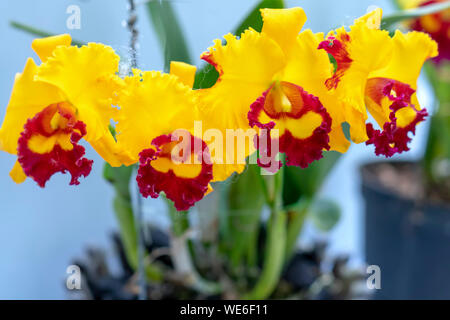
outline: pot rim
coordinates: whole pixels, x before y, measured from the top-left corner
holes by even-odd
[[[427,198],[421,199],[414,199],[406,197],[398,193],[391,192],[389,188],[381,184],[377,178],[368,168],[384,164],[395,164],[399,165],[403,164],[408,165],[418,165],[419,161],[417,160],[387,160],[381,161],[369,161],[362,163],[359,167],[359,171],[361,179],[361,186],[368,187],[376,192],[389,196],[398,198],[404,201],[412,203],[419,208],[428,207],[433,209],[450,211],[450,203],[431,201]]]

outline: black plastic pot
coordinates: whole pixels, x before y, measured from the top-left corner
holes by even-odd
[[[372,163],[361,167],[362,179],[362,189],[366,204],[365,229],[365,242],[366,260],[369,265],[378,265],[381,270],[381,289],[377,290],[374,296],[375,299],[450,299],[450,206],[433,204],[426,201],[419,201],[401,197],[382,185],[373,169],[381,163]]]

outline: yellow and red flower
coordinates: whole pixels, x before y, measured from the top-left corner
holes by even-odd
[[[309,30],[299,33],[306,19],[304,12],[300,7],[290,9],[261,9],[264,22],[262,31],[258,32],[250,28],[238,37],[229,34],[225,36],[226,44],[218,39],[201,57],[216,68],[220,75],[218,81],[212,88],[199,90],[199,100],[201,104],[201,115],[207,128],[218,128],[225,134],[226,130],[247,130],[254,126],[260,129],[260,138],[264,136],[263,128],[267,130],[266,134],[270,139],[267,144],[279,143],[280,152],[286,153],[288,165],[305,167],[313,161],[322,157],[322,151],[332,148],[343,152],[349,147],[340,126],[334,126],[327,111],[328,107],[334,103],[334,96],[325,88],[324,81],[332,75],[333,67],[326,53],[316,49],[323,38],[323,34],[314,34]],[[235,163],[215,164],[214,171],[215,180],[224,180],[234,171],[241,172],[245,164],[243,159],[235,158]],[[224,146],[224,154],[240,154],[235,150]],[[239,153],[246,157],[255,150],[246,146],[246,151]],[[267,148],[260,148],[260,153],[269,153]],[[261,138],[257,140],[256,146],[260,147]]]
[[[84,158],[85,150],[78,142],[83,138],[88,141],[101,156],[112,165],[120,165],[120,160],[117,156],[116,143],[109,131],[108,126],[115,110],[112,106],[116,92],[121,85],[120,80],[114,75],[118,68],[119,58],[110,47],[99,44],[91,43],[80,48],[70,46],[72,38],[68,35],[61,35],[33,41],[32,47],[43,63],[39,66],[29,57],[23,72],[16,76],[14,86],[3,123],[0,129],[0,149],[18,156],[18,160],[10,174],[14,181],[18,183],[23,182],[27,176],[36,181],[42,188],[55,172],[71,173],[70,185],[79,184],[78,178],[90,174],[92,161]]]
[[[211,188],[208,183],[213,179],[212,166],[207,145],[200,138],[193,135],[193,125],[198,116],[196,97],[192,89],[196,68],[180,62],[171,62],[171,74],[164,74],[160,72],[134,70],[134,74],[124,79],[126,85],[119,98],[120,109],[116,128],[117,132],[117,140],[120,147],[126,154],[125,158],[130,160],[124,163],[128,165],[139,162],[137,181],[141,194],[145,197],[157,198],[162,191],[167,198],[173,201],[177,210],[186,210],[202,198]]]
[[[415,19],[409,22],[409,27],[413,30],[426,32],[438,43],[439,55],[432,60],[438,63],[444,60],[450,60],[450,9],[447,9],[433,14],[425,15],[417,19]],[[409,9],[426,6],[439,3],[447,2],[450,0],[397,0],[404,9]]]
[[[397,30],[392,39],[387,32],[379,29],[382,14],[381,9],[377,9],[356,20],[350,31],[341,28],[330,33],[325,41],[320,44],[319,49],[323,49],[334,57],[337,63],[337,68],[334,74],[326,82],[326,86],[338,96],[341,103],[341,111],[345,120],[350,126],[350,132],[352,140],[357,143],[375,144],[375,154],[389,156],[409,150],[408,143],[411,139],[408,135],[411,131],[414,135],[416,125],[426,117],[427,113],[425,109],[421,109],[415,93],[417,80],[422,66],[426,59],[437,56],[437,45],[428,35],[418,32],[412,32],[404,34]],[[371,113],[382,130],[375,129],[371,123],[366,123],[368,118],[367,109]]]
[[[185,142],[176,135],[172,134],[162,135],[155,138],[152,141],[151,147],[143,150],[139,155],[139,165],[137,181],[141,194],[145,197],[157,198],[161,191],[165,193],[167,198],[173,200],[176,210],[187,210],[203,197],[210,190],[209,183],[212,179],[213,175],[212,170],[212,165],[206,157],[208,156],[208,151],[206,143],[200,139],[186,132],[189,146],[186,153],[179,157],[179,162],[174,161],[174,152],[177,144]],[[201,147],[197,153],[194,147],[198,142]],[[194,157],[199,163],[195,164]]]
[[[85,158],[85,149],[78,143],[84,138],[112,166],[139,164],[137,182],[142,196],[156,198],[162,191],[178,210],[187,210],[211,190],[210,182],[225,180],[233,173],[243,171],[246,157],[259,150],[259,166],[277,170],[281,164],[275,158],[279,152],[286,154],[286,164],[305,168],[312,162],[321,158],[324,150],[346,151],[350,144],[341,128],[344,122],[349,123],[351,139],[357,143],[375,144],[375,154],[388,156],[409,150],[410,134],[427,115],[426,110],[420,108],[415,92],[417,79],[424,61],[437,55],[437,44],[427,35],[418,31],[404,34],[399,31],[391,38],[387,31],[379,30],[382,11],[378,9],[356,20],[349,30],[342,28],[333,31],[327,36],[307,30],[300,32],[307,18],[301,8],[261,10],[264,24],[261,33],[250,28],[237,37],[230,34],[225,36],[226,44],[218,39],[201,57],[215,67],[220,75],[216,84],[209,89],[192,90],[196,67],[179,62],[171,62],[171,74],[133,69],[133,75],[121,79],[117,75],[119,58],[110,47],[94,43],[78,48],[71,45],[70,35],[64,35],[34,40],[32,47],[43,62],[38,67],[30,57],[22,74],[17,75],[5,118],[0,131],[0,149],[19,156],[10,176],[17,182],[22,182],[28,175],[43,187],[53,174],[69,172],[72,176],[70,184],[79,184],[79,178],[90,174],[92,161]],[[117,121],[115,139],[108,129],[112,119]],[[217,141],[208,141],[207,131],[215,128]],[[248,140],[229,141],[229,130],[233,139],[242,133]],[[368,110],[381,129],[368,122]],[[330,61],[329,54],[336,60],[336,71]],[[197,132],[196,121],[201,121],[201,133]]]

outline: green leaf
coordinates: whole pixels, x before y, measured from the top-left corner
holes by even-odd
[[[33,27],[16,21],[10,21],[10,26],[14,28],[25,32],[38,37],[42,38],[57,35],[57,33],[53,33],[39,29]],[[72,45],[74,45],[80,47],[87,44],[87,43],[73,39],[72,40]]]
[[[297,167],[290,166],[285,168],[284,190],[283,197],[285,205],[291,205],[297,203],[301,197],[305,196],[309,198],[314,198],[314,196],[322,184],[328,174],[340,158],[341,154],[334,151],[326,151],[323,158],[310,164],[308,168],[304,169]]]
[[[399,11],[393,14],[387,15],[382,18],[381,27],[384,29],[389,29],[393,25],[404,20],[418,18],[422,16],[431,14],[439,12],[450,8],[450,2],[444,2],[442,3],[432,4],[412,9]]]
[[[117,167],[113,167],[109,165],[109,164],[105,162],[103,173],[103,177],[110,183],[115,187],[116,193],[125,199],[131,200],[131,196],[129,188],[131,177],[133,170],[133,166],[126,167],[126,166]]]
[[[447,75],[450,71],[450,64],[442,64],[438,66],[431,62],[425,63],[425,70],[435,93],[436,101],[435,110],[430,119],[429,132],[426,145],[426,149],[423,160],[423,164],[428,186],[431,187],[432,184],[442,184],[444,180],[449,178],[446,170],[440,170],[441,164],[450,161],[450,90],[447,89],[450,87],[450,81]]]
[[[137,268],[138,254],[138,249],[137,236],[134,219],[133,210],[130,202],[126,199],[116,194],[113,204],[115,214],[119,225],[120,234],[124,247],[128,262],[129,262],[133,269]]]
[[[450,117],[443,117],[436,113],[430,120],[428,140],[426,147],[426,151],[423,159],[423,163],[429,187],[432,183],[436,184],[443,183],[441,181],[449,178],[447,170],[438,169],[444,164],[450,162]]]
[[[171,228],[172,232],[175,237],[181,237],[188,230],[189,226],[189,218],[188,211],[178,211],[175,207],[172,201],[164,197],[165,200],[167,205],[169,216],[171,223]]]
[[[198,89],[209,88],[213,86],[217,81],[218,77],[219,79],[219,74],[215,68],[215,67],[207,63],[204,67],[197,71],[195,78],[194,85],[194,89]]]
[[[191,60],[188,47],[185,40],[183,32],[171,3],[166,0],[159,1],[147,1],[147,10],[160,44],[160,46],[164,53],[165,71],[168,71],[170,66],[170,61],[180,61],[188,63],[191,63]]]
[[[234,34],[239,35],[243,32],[249,27],[254,29],[259,32],[262,30],[263,22],[262,17],[260,13],[260,9],[265,8],[284,8],[284,0],[263,0],[253,8],[246,18],[242,22],[235,30]]]
[[[229,184],[229,189],[227,194],[228,210],[224,212],[227,226],[226,235],[222,238],[227,242],[223,245],[230,250],[229,254],[232,265],[236,267],[241,263],[244,256],[248,251],[248,246],[252,243],[252,239],[258,231],[262,209],[265,202],[264,194],[260,183],[259,182],[260,168],[256,165],[248,165],[245,171],[237,177],[237,179]]]
[[[138,265],[138,245],[137,234],[134,215],[132,205],[131,193],[129,187],[134,167],[132,166],[111,167],[109,164],[105,162],[103,173],[103,178],[113,185],[116,193],[113,202],[114,211],[119,225],[120,235],[123,242],[126,256],[128,262],[133,269],[136,269]],[[160,269],[151,264],[145,264],[145,270],[146,276],[153,281],[162,281],[162,273]]]
[[[307,216],[311,201],[308,197],[303,197],[295,204],[287,207],[286,209],[288,220],[288,224],[286,244],[286,259],[289,259],[294,251],[297,241],[299,234],[300,234]]]
[[[336,202],[329,200],[321,199],[314,202],[311,206],[309,210],[309,217],[312,221],[316,228],[323,231],[329,231],[337,224],[340,219],[341,215],[341,211],[339,206]]]
[[[260,8],[284,8],[284,0],[262,0],[255,6],[234,31],[234,35],[240,35],[246,29],[250,27],[257,31],[261,31],[263,22],[260,12]],[[216,82],[219,76],[219,75],[215,68],[211,65],[207,64],[197,72],[195,79],[194,86],[195,89],[208,88],[212,87]]]
[[[268,222],[267,240],[266,245],[262,272],[261,273],[256,284],[252,290],[243,296],[243,299],[252,300],[258,300],[267,299],[276,287],[279,282],[284,263],[286,239],[286,212],[280,211],[273,214]]]

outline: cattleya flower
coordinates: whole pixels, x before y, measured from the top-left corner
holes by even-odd
[[[229,34],[224,37],[227,43],[217,40],[201,57],[216,68],[220,76],[216,84],[208,89],[192,90],[196,67],[180,62],[172,62],[170,74],[134,69],[133,74],[122,79],[117,75],[119,58],[110,47],[94,43],[78,48],[72,45],[70,35],[63,35],[35,40],[31,46],[43,62],[38,67],[30,57],[23,72],[17,75],[3,124],[0,130],[0,149],[17,155],[18,159],[10,175],[18,184],[31,176],[42,188],[55,172],[69,172],[72,177],[70,184],[78,184],[81,176],[85,177],[91,172],[92,161],[85,158],[85,149],[78,143],[83,137],[112,166],[139,164],[137,182],[141,195],[156,198],[162,192],[173,202],[177,210],[187,210],[212,190],[209,182],[226,180],[233,172],[241,172],[245,166],[245,159],[258,149],[260,166],[277,171],[281,164],[276,159],[278,152],[286,154],[286,164],[305,168],[312,162],[321,158],[324,150],[346,151],[350,144],[342,130],[343,122],[350,124],[351,139],[358,143],[374,144],[376,154],[388,156],[408,150],[409,135],[428,113],[420,107],[415,93],[417,80],[424,60],[437,56],[437,44],[425,34],[418,32],[402,33],[397,31],[391,39],[387,31],[380,30],[381,10],[376,10],[356,20],[350,31],[343,28],[333,31],[325,38],[323,33],[314,34],[310,29],[300,32],[306,20],[305,12],[300,8],[286,9],[262,9],[263,27],[261,33],[249,28],[238,37]],[[368,119],[367,108],[382,130],[375,129]],[[111,120],[117,121],[115,138],[108,130]],[[330,61],[329,54],[336,60],[336,71]]]
[[[190,65],[179,62],[172,62],[170,75],[154,71],[147,71],[133,70],[133,75],[124,79],[126,85],[119,98],[120,111],[116,128],[117,133],[116,137],[121,150],[126,153],[124,159],[129,159],[125,164],[139,163],[137,181],[141,194],[145,197],[157,198],[162,190],[167,198],[172,200],[177,210],[186,210],[202,198],[211,188],[209,184],[213,177],[208,148],[205,142],[193,134],[193,125],[198,116],[196,97],[192,89],[196,68]]]
[[[201,57],[216,68],[220,75],[218,82],[211,88],[198,91],[202,118],[208,128],[220,128],[224,134],[227,129],[247,130],[253,127],[267,130],[268,134],[261,133],[256,142],[259,152],[273,159],[275,155],[270,153],[270,145],[275,142],[279,144],[279,151],[285,153],[287,165],[306,167],[311,161],[322,158],[322,151],[330,148],[344,152],[348,147],[349,142],[345,138],[340,126],[335,128],[326,109],[336,103],[334,95],[328,91],[324,84],[326,79],[332,76],[333,67],[326,53],[316,49],[323,38],[323,34],[313,34],[309,29],[298,34],[306,20],[305,12],[301,8],[261,10],[264,22],[262,33],[249,28],[239,38],[230,34],[225,36],[226,44],[218,39]],[[241,172],[244,166],[242,159],[249,155],[254,149],[250,145],[233,164],[214,163],[214,177],[223,181],[234,171]],[[227,145],[224,149],[225,154],[238,154]],[[265,147],[261,147],[260,142],[266,137],[271,138]],[[262,167],[271,164],[259,162]]]
[[[84,158],[85,148],[77,143],[83,138],[89,142],[98,153],[112,165],[118,166],[121,162],[115,153],[117,149],[115,141],[109,131],[108,126],[115,110],[112,106],[114,94],[121,84],[115,73],[118,69],[119,58],[110,47],[101,44],[91,43],[80,48],[71,45],[71,38],[68,34],[33,40],[32,47],[43,63],[38,67],[30,57],[22,73],[16,76],[14,86],[3,123],[0,129],[0,150],[19,156],[10,175],[15,182],[22,183],[29,176],[43,188],[52,175],[58,172],[71,173],[70,185],[77,185],[81,176],[85,177],[91,172],[92,161]]]
[[[394,154],[409,150],[408,144],[411,139],[408,135],[411,131],[414,135],[416,125],[427,117],[426,109],[421,109],[415,93],[417,80],[422,66],[426,59],[437,56],[437,45],[428,35],[418,32],[412,32],[404,34],[397,30],[392,39],[387,32],[379,29],[382,13],[381,9],[377,9],[354,21],[348,32],[344,27],[331,32],[325,41],[320,44],[319,49],[323,49],[334,57],[337,63],[336,72],[325,82],[328,89],[335,92],[342,104],[339,107],[344,114],[343,118],[350,124],[350,132],[352,140],[357,143],[364,142],[375,145],[375,154],[389,157]],[[382,130],[375,129],[371,123],[365,123],[368,118],[366,106]]]
[[[411,20],[409,23],[409,27],[414,30],[426,32],[438,43],[439,55],[432,60],[438,63],[444,60],[450,60],[450,9],[447,9],[433,14],[423,16],[417,19]],[[400,6],[406,9],[410,9],[448,1],[450,0],[398,0]]]

